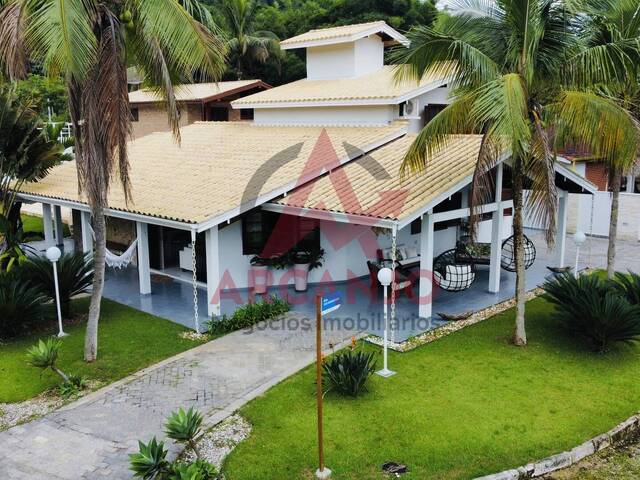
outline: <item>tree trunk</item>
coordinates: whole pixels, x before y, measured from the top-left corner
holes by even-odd
[[[104,211],[102,207],[93,207],[92,212],[93,228],[95,236],[94,261],[94,274],[92,291],[87,325],[85,337],[84,356],[85,361],[92,362],[96,360],[98,347],[98,326],[101,302],[104,284],[105,263],[106,249],[106,226],[105,222]]]
[[[51,369],[62,378],[64,382],[68,383],[69,381],[69,377],[63,372],[60,369],[55,366],[51,366]]]
[[[516,303],[516,315],[515,328],[513,338],[513,343],[518,346],[523,346],[527,344],[525,326],[525,279],[524,256],[524,239],[523,216],[523,181],[522,160],[515,159],[513,171],[513,191],[514,213],[513,223],[514,241],[514,249],[516,273],[516,287],[515,291]]]
[[[622,173],[620,169],[615,169],[612,173],[610,181],[613,183],[612,188],[612,197],[610,217],[609,233],[607,257],[607,275],[610,280],[614,277],[615,269],[616,242],[617,238],[617,228],[619,212],[619,202]]]

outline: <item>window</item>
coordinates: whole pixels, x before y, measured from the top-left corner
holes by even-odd
[[[131,113],[131,121],[134,122],[138,122],[139,120],[139,110],[136,106],[136,108],[132,108],[130,109]]]
[[[424,107],[424,119],[425,125],[429,123],[436,115],[446,108],[447,105],[439,104],[430,104]]]
[[[300,249],[311,250],[320,248],[320,241],[319,220],[304,218],[288,215],[281,215],[277,213],[258,210],[254,210],[242,216],[242,249],[244,255],[262,255],[269,256],[283,253],[297,245]]]
[[[253,120],[254,118],[254,109],[241,109],[240,112],[240,119],[243,120]]]

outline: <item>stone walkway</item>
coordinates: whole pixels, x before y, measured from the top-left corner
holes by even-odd
[[[212,425],[226,417],[243,404],[315,360],[315,328],[295,328],[297,317],[290,315],[294,328],[283,328],[283,322],[275,322],[268,328],[250,333],[236,332],[164,361],[85,397],[45,417],[0,433],[0,471],[2,480],[31,480],[92,479],[107,478],[111,480],[132,478],[128,468],[128,453],[137,450],[137,440],[148,441],[153,435],[163,439],[163,421],[170,412],[180,407],[193,407],[205,414],[207,424]],[[324,337],[324,347],[348,340],[352,332],[326,331]]]

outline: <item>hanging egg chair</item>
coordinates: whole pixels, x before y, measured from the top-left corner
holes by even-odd
[[[516,270],[514,244],[514,236],[512,235],[503,242],[501,254],[501,267],[505,270],[511,272],[515,272]],[[524,234],[524,241],[523,245],[524,249],[524,265],[525,269],[529,269],[535,261],[536,257],[536,249],[534,243]]]
[[[433,281],[442,289],[446,291],[455,292],[466,290],[472,285],[475,280],[475,265],[472,257],[465,249],[453,249],[445,251],[434,260],[433,269]]]

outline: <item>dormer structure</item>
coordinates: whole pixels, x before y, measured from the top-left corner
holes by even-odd
[[[420,80],[398,80],[396,75],[397,67],[392,65],[384,65],[385,47],[402,45],[409,46],[409,39],[382,21],[312,30],[281,42],[281,47],[286,50],[305,48],[307,78],[236,100],[231,105],[237,109],[254,108],[256,124],[272,125],[387,125],[400,119],[409,121],[409,131],[419,131],[426,122],[449,102],[449,90],[446,85],[447,79],[440,75],[427,75]]]
[[[382,21],[361,24],[342,26],[324,29],[316,29],[280,42],[282,50],[306,49],[306,57],[307,79],[312,80],[321,80],[347,78],[354,78],[373,73],[381,69],[384,63],[384,47],[401,44],[409,46],[408,39]]]

